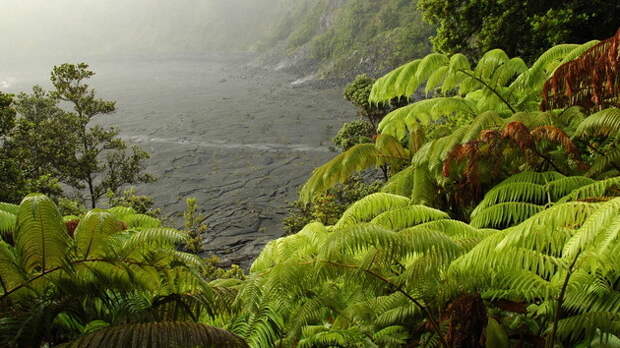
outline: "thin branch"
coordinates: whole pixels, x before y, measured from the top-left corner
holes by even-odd
[[[474,75],[462,69],[457,70],[472,78],[481,83],[498,97],[513,113],[517,112],[507,100],[502,96],[493,88],[487,83],[481,79]]]
[[[566,276],[559,295],[557,300],[556,309],[552,330],[551,337],[549,341],[548,347],[553,348],[555,344],[556,337],[558,325],[561,315],[561,309],[563,304],[566,291],[568,287],[568,284],[573,272],[573,268],[579,256],[579,253],[577,253],[574,258],[572,262],[568,268]]]
[[[543,159],[549,163],[555,170],[556,171],[566,176],[567,174],[568,173],[564,173],[559,167],[557,167],[551,159],[537,150],[534,144],[534,146],[531,147],[532,150],[535,154]]]

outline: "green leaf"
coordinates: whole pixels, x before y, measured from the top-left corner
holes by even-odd
[[[105,211],[99,209],[95,209],[87,213],[80,221],[75,231],[75,239],[78,250],[83,258],[96,257],[105,254],[106,241],[109,236],[119,231],[117,222],[113,215]]]
[[[485,328],[486,343],[485,348],[504,348],[510,346],[508,336],[506,332],[500,324],[493,318],[489,316],[486,330]]]
[[[17,217],[17,227],[15,233],[15,245],[21,257],[21,262],[24,268],[28,272],[36,271],[41,272],[62,265],[65,255],[68,243],[68,235],[61,216],[52,200],[45,196],[40,194],[30,194],[21,202],[19,211]]]

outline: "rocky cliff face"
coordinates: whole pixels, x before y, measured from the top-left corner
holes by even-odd
[[[430,49],[428,38],[432,33],[432,28],[422,22],[417,10],[415,2],[395,0],[319,0],[300,4],[286,15],[281,25],[276,27],[272,35],[277,40],[272,40],[267,50],[256,63],[256,65],[268,66],[275,69],[293,73],[301,77],[294,84],[322,83],[341,84],[351,80],[356,74],[365,73],[377,76],[403,63],[426,54]]]

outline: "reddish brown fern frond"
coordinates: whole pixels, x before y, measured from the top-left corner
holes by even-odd
[[[581,160],[578,148],[564,131],[554,126],[541,126],[531,130],[524,124],[520,122],[510,122],[502,130],[484,130],[480,132],[479,139],[455,146],[448,154],[443,164],[443,176],[454,178],[455,183],[474,193],[480,191],[481,187],[488,184],[489,180],[499,177],[504,173],[518,172],[521,164],[525,163],[538,170],[546,170],[547,166],[557,171],[561,171],[548,152],[560,147],[583,171],[585,165]],[[481,173],[491,173],[490,177],[482,177]]]
[[[479,137],[480,141],[487,143],[491,142],[491,141],[499,139],[501,137],[501,133],[495,130],[492,130],[488,129],[486,130],[482,130],[480,133]]]
[[[578,149],[567,134],[562,130],[554,126],[546,125],[548,126],[541,126],[536,128],[531,131],[531,135],[538,141],[547,140],[553,143],[560,144],[563,148],[565,152],[572,156],[578,156],[579,153]]]
[[[449,176],[452,169],[452,164],[455,163],[466,161],[468,162],[468,172],[472,171],[471,167],[475,165],[476,159],[478,152],[478,146],[483,142],[477,141],[471,141],[464,144],[460,144],[454,147],[448,154],[446,159],[443,164],[443,176]]]
[[[601,42],[586,51],[576,59],[564,64],[559,67],[545,84],[543,90],[543,100],[541,107],[542,111],[573,106],[581,106],[589,110],[594,109],[601,109],[613,106],[618,106],[620,102],[620,28],[614,36]]]
[[[74,219],[65,222],[65,226],[67,230],[67,233],[72,237],[73,237],[78,224],[79,224],[80,220],[78,219]]]
[[[503,137],[511,140],[518,145],[521,150],[524,151],[529,148],[533,145],[533,139],[527,126],[520,122],[512,122],[506,125],[502,133]]]

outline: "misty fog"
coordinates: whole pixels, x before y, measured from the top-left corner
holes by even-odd
[[[276,1],[235,0],[64,0],[1,0],[0,6],[0,45],[2,49],[0,64],[23,60],[34,61],[43,57],[73,60],[80,57],[142,55],[181,55],[246,49],[251,48],[273,21],[277,10]]]

